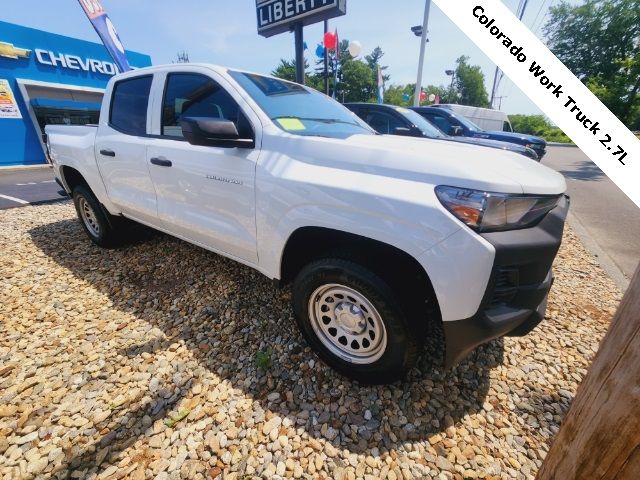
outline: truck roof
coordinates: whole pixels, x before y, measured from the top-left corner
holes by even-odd
[[[229,70],[250,74],[274,78],[272,75],[249,71],[237,68],[218,65],[216,64],[200,62],[193,62],[189,63],[182,63],[158,65],[134,69],[127,72],[120,73],[112,78],[119,78],[142,75],[159,72],[168,71],[183,70],[187,67],[202,67],[207,68],[221,74],[225,74]],[[287,81],[288,80],[280,79],[279,80]]]

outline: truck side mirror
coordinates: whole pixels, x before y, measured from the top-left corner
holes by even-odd
[[[253,138],[240,138],[237,128],[234,122],[224,119],[209,117],[185,117],[180,120],[183,136],[191,145],[209,146],[213,146],[225,148],[255,148],[255,142]]]
[[[416,136],[416,135],[413,130],[407,127],[397,127],[395,128],[394,128],[392,133],[393,135],[406,136]]]
[[[463,131],[462,127],[458,126],[451,126],[450,131],[450,135],[453,136],[461,136],[463,135]]]

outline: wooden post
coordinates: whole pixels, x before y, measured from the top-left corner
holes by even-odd
[[[632,480],[640,479],[640,268],[638,268],[593,362],[577,393],[568,413],[537,476],[537,480],[605,479]]]

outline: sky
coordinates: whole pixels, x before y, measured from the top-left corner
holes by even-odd
[[[127,49],[149,54],[154,65],[172,63],[178,52],[187,51],[191,62],[207,62],[269,74],[281,60],[294,58],[294,34],[287,33],[264,39],[257,34],[255,0],[101,0]],[[347,0],[347,15],[330,20],[330,29],[337,28],[341,39],[358,40],[363,46],[363,55],[380,46],[385,53],[381,63],[388,66],[386,73],[390,75],[390,84],[415,83],[420,41],[409,28],[422,23],[425,0]],[[480,65],[484,74],[487,91],[491,90],[495,66],[434,4],[431,9],[429,28],[429,42],[426,48],[423,84],[447,85],[451,82],[444,70],[455,68],[455,60],[462,55],[469,55],[471,64]],[[1,20],[73,37],[98,42],[98,37],[76,0],[2,0]],[[509,114],[533,114],[542,112],[505,76],[497,95],[503,96],[501,109]],[[560,0],[529,0],[523,22],[540,35],[549,6],[557,4]],[[323,39],[322,23],[304,28],[304,36],[309,48],[306,53],[309,63],[313,65],[315,58],[315,46]],[[514,12],[519,0],[502,0]]]

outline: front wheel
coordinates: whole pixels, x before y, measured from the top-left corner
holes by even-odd
[[[419,342],[416,335],[409,330],[409,323],[395,293],[385,281],[374,272],[357,263],[339,258],[328,258],[313,262],[302,269],[295,280],[293,288],[293,304],[297,322],[307,341],[327,364],[344,375],[364,383],[373,384],[389,383],[402,378],[415,363],[418,354]]]

